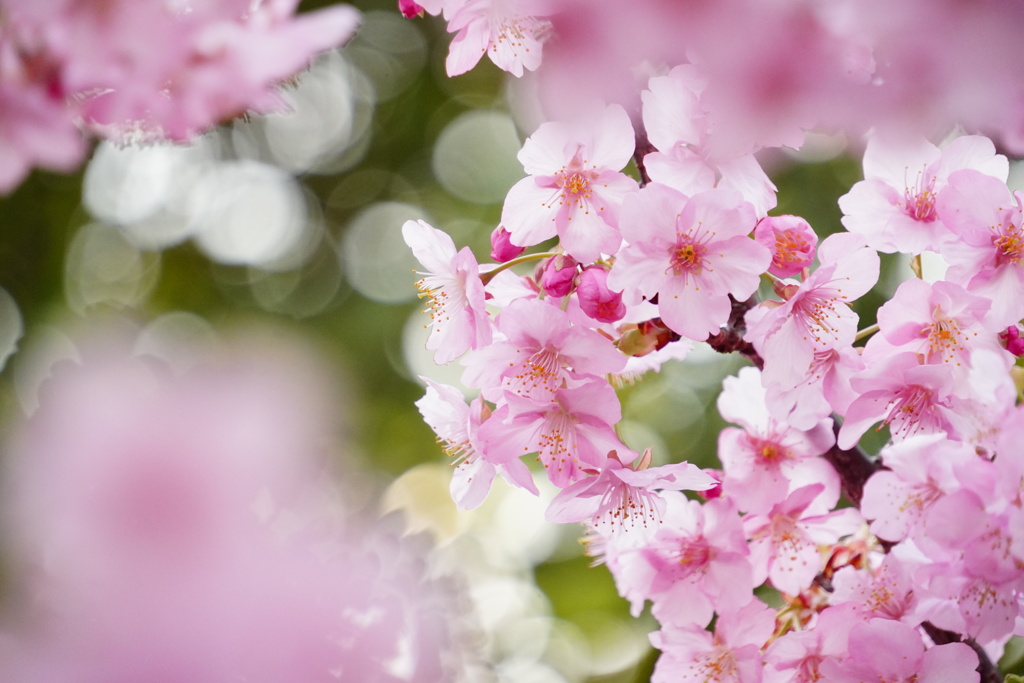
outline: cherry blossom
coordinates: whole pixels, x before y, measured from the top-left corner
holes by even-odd
[[[435,362],[447,364],[470,349],[491,343],[492,334],[485,303],[484,285],[480,279],[478,263],[468,247],[456,252],[454,243],[449,236],[421,221],[406,221],[402,229],[403,237],[421,264],[428,269],[417,285],[422,297],[427,298],[431,322],[426,348],[435,351]]]
[[[791,388],[802,382],[818,353],[851,345],[857,330],[858,317],[848,304],[866,293],[878,280],[879,262],[877,254],[865,246],[862,238],[852,234],[837,234],[824,239],[818,251],[820,266],[807,279],[799,283],[785,281],[780,287],[785,302],[764,304],[750,311],[745,318],[748,328],[747,337],[768,361],[765,365],[765,382]]]
[[[544,123],[526,142],[518,157],[529,176],[518,182],[507,194],[501,221],[510,233],[513,244],[531,246],[558,234],[566,253],[584,263],[594,262],[602,253],[613,254],[622,242],[618,228],[619,208],[625,196],[638,190],[636,182],[619,171],[630,161],[635,146],[633,129],[626,111],[618,106],[608,106],[597,119],[576,126],[560,122]]]
[[[870,247],[883,252],[902,252],[916,254],[926,250],[936,251],[949,235],[949,229],[937,205],[938,196],[946,185],[950,174],[968,168],[1005,182],[1009,170],[1006,157],[996,154],[991,140],[978,136],[959,137],[942,150],[924,140],[894,140],[871,136],[864,154],[864,180],[854,185],[849,193],[840,198],[839,204],[844,213],[843,224],[849,231],[864,235]]]
[[[1005,183],[996,178],[968,169],[951,174],[948,185],[939,195],[938,210],[956,236],[941,253],[950,264],[946,279],[962,285],[971,293],[987,297],[992,300],[991,323],[998,326],[1016,323],[1024,314],[1024,302],[1017,294],[1024,283],[1024,268],[1021,264],[1024,253],[1024,212],[1021,193],[1011,193]]]
[[[657,295],[660,316],[671,329],[689,338],[700,341],[717,332],[729,317],[731,295],[740,300],[747,298],[757,289],[760,274],[767,268],[771,257],[768,250],[747,237],[756,223],[752,207],[733,192],[722,189],[709,190],[688,198],[667,186],[651,184],[625,201],[621,226],[628,243],[620,252],[609,277],[609,288],[625,291],[624,299],[629,305]]]
[[[692,678],[708,683],[760,683],[762,672],[761,648],[770,637],[774,628],[774,612],[758,600],[752,600],[749,604],[737,610],[720,615],[713,634],[695,625],[680,627],[667,626],[651,636],[652,643],[664,652],[656,665],[652,683],[664,683]]]
[[[461,509],[473,509],[482,503],[490,489],[495,475],[499,471],[516,485],[538,495],[537,490],[525,465],[520,460],[513,460],[498,467],[484,459],[478,437],[480,425],[490,414],[490,409],[479,396],[467,406],[461,392],[454,387],[437,383],[427,378],[421,378],[427,385],[427,392],[416,404],[426,423],[434,430],[448,455],[453,458],[452,464],[455,469],[451,482],[452,498]]]
[[[646,526],[660,522],[665,509],[665,501],[655,490],[704,490],[713,486],[718,482],[691,463],[678,463],[657,467],[648,467],[651,458],[649,450],[631,469],[614,453],[604,462],[604,468],[562,490],[552,501],[546,513],[547,520],[558,522],[577,522],[590,520],[596,530],[609,533],[639,525]]]
[[[767,247],[772,252],[772,263],[767,271],[778,277],[790,277],[811,266],[815,255],[815,249],[818,239],[810,225],[802,218],[787,215],[766,217],[759,221],[754,231],[754,240]]]
[[[488,55],[492,62],[501,69],[520,77],[524,69],[534,71],[541,64],[543,44],[551,26],[544,18],[528,14],[530,3],[519,0],[467,0],[459,3],[447,3],[448,31],[457,34],[452,42],[446,64],[448,76],[457,76],[473,68],[484,54]]]
[[[565,312],[540,300],[516,300],[502,312],[497,327],[507,340],[496,342],[470,355],[465,361],[467,369],[463,379],[468,384],[483,388],[485,395],[498,402],[503,391],[530,398],[542,403],[549,401],[556,391],[564,386],[577,386],[595,376],[622,370],[627,360],[607,338],[593,331],[573,325]]]
[[[725,420],[744,426],[742,430],[727,428],[720,433],[718,454],[726,474],[725,489],[741,510],[762,512],[785,499],[791,491],[811,482],[822,482],[829,492],[838,496],[839,481],[834,469],[818,457],[835,443],[831,418],[822,419],[807,430],[800,430],[770,416],[766,402],[766,393],[761,383],[761,373],[754,368],[743,368],[736,377],[725,378],[717,404],[720,413]]]
[[[482,425],[479,434],[487,459],[498,465],[506,465],[524,455],[535,453],[547,471],[552,483],[562,488],[583,477],[587,469],[601,469],[610,451],[623,452],[628,451],[611,428],[621,417],[621,408],[613,390],[607,383],[592,381],[575,387],[555,390],[550,403],[541,404],[511,393],[506,394],[507,403],[500,408]]]
[[[859,683],[865,680],[890,681],[894,683],[943,683],[950,681],[977,683],[979,676],[975,669],[979,658],[967,644],[959,643],[934,646],[926,650],[920,634],[914,629],[899,622],[882,619],[876,619],[869,622],[855,624],[849,634],[848,654],[841,662],[826,660],[821,667],[823,678],[838,683]]]

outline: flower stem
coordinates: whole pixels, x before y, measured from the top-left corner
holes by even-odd
[[[868,337],[878,332],[879,328],[878,324],[873,324],[863,329],[858,331],[855,336],[854,341],[855,342]]]
[[[488,284],[498,273],[520,264],[538,260],[558,255],[556,252],[540,252],[517,257],[499,265],[494,269],[480,275],[480,279],[484,285]]]

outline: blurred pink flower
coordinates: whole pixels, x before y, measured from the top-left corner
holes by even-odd
[[[0,657],[0,679],[14,683],[79,683],[244,680],[252,682],[309,681],[437,681],[445,676],[452,629],[446,614],[446,592],[424,578],[425,554],[378,523],[348,517],[323,477],[332,433],[315,383],[297,381],[290,366],[268,372],[266,362],[200,369],[178,376],[152,362],[92,359],[81,367],[59,367],[41,395],[41,405],[14,446],[7,517],[22,572],[20,621],[9,618]]]

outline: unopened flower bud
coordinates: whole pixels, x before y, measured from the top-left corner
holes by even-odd
[[[1024,339],[1020,335],[1020,329],[1015,325],[1011,325],[1004,331],[999,334],[999,338],[1004,347],[1011,353],[1018,357],[1024,356]]]
[[[577,270],[578,263],[575,259],[567,254],[560,254],[550,258],[545,264],[541,276],[541,285],[548,295],[559,297],[569,294],[572,290]]]
[[[424,8],[413,0],[398,0],[398,7],[405,18],[413,18],[424,13]]]
[[[802,218],[790,215],[764,217],[754,229],[754,240],[771,250],[772,260],[767,272],[779,277],[789,277],[810,266],[814,259],[817,237],[810,225]]]
[[[585,267],[580,275],[577,287],[577,294],[581,308],[586,315],[599,322],[612,323],[622,319],[625,315],[626,308],[622,301],[622,293],[610,290],[607,286],[608,271],[605,267],[598,265]]]
[[[500,263],[506,262],[520,255],[526,248],[515,245],[511,242],[511,235],[503,226],[499,225],[491,234],[491,240],[492,250],[490,255],[493,260]]]
[[[620,352],[630,357],[641,357],[665,347],[669,343],[680,340],[680,336],[665,325],[660,318],[656,318],[636,324],[630,324],[621,329],[621,335],[616,345]]]

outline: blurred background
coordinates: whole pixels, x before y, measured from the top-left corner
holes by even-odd
[[[520,682],[647,681],[656,654],[646,642],[654,620],[632,619],[603,567],[590,568],[579,540],[581,528],[552,526],[542,520],[549,490],[539,500],[497,482],[484,507],[459,514],[447,493],[450,467],[413,404],[425,391],[418,375],[457,385],[461,367],[436,367],[423,347],[426,321],[414,289],[416,262],[400,236],[402,222],[421,217],[485,260],[506,191],[524,174],[515,156],[540,119],[529,103],[529,83],[512,80],[486,60],[466,75],[448,79],[443,68],[450,37],[439,18],[403,19],[391,0],[360,0],[363,27],[346,48],[322,56],[284,89],[293,111],[235,121],[186,146],[120,147],[102,142],[78,176],[36,173],[0,204],[0,405],[6,426],[35,407],[37,386],[55,359],[75,357],[77,334],[98,320],[132,329],[137,349],[187,368],[190,348],[257,324],[267,334],[300,338],[328,361],[347,393],[345,422],[350,430],[349,456],[361,462],[385,510],[404,510],[411,529],[434,537],[441,567],[465,576],[483,635],[482,646],[498,680]],[[623,390],[625,440],[635,449],[653,447],[657,460],[713,465],[720,420],[712,409],[723,378],[743,362],[699,347],[688,358]],[[814,138],[800,156],[765,159],[783,202],[774,213],[801,214],[823,235],[840,229],[836,199],[861,177],[859,163],[844,155],[844,140]],[[869,313],[881,302],[868,300],[861,307]],[[330,4],[310,0],[302,10]]]

